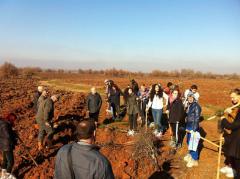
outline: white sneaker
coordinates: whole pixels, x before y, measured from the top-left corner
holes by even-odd
[[[151,123],[150,123],[149,127],[152,128],[156,127],[155,126],[155,123],[153,122]]]
[[[228,166],[226,166],[220,169],[220,171],[221,173],[226,174],[232,172],[232,168]]]
[[[191,168],[195,166],[198,166],[198,161],[193,159],[189,160],[189,161],[186,166],[189,168]]]
[[[134,131],[133,130],[129,130],[127,134],[127,136],[134,136]]]
[[[156,135],[158,134],[158,131],[156,130],[154,130],[153,134]]]
[[[132,130],[132,136],[136,135],[135,134],[134,130]]]
[[[233,169],[232,169],[227,172],[229,173],[225,173],[227,178],[234,178],[236,175],[236,171]]]
[[[131,136],[132,132],[131,130],[128,130],[127,136]]]
[[[185,163],[186,162],[189,162],[192,158],[190,154],[187,154],[184,158]]]
[[[1,179],[6,177],[7,172],[6,169],[2,169],[1,172]]]
[[[162,136],[162,132],[158,132],[156,135],[157,138],[161,138]]]

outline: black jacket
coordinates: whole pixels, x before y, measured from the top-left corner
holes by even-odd
[[[139,113],[139,109],[137,101],[137,97],[133,92],[133,94],[126,97],[127,101],[127,114],[131,114],[130,115]]]
[[[120,106],[120,98],[121,92],[118,90],[114,91],[116,90],[110,90],[110,94],[109,101],[112,105],[112,103],[118,106]]]
[[[96,94],[89,93],[89,95],[87,97],[87,107],[90,113],[95,113],[100,111],[102,105],[102,101],[101,97],[99,93],[94,93]]]
[[[55,167],[55,179],[71,179],[71,168],[76,179],[113,179],[114,177],[111,165],[107,158],[102,155],[99,151],[98,147],[94,145],[86,145],[75,143],[73,144],[69,144],[62,147],[59,151],[56,158]],[[68,157],[71,157],[71,160],[72,166],[69,166],[69,161]],[[71,145],[72,145],[70,156],[69,155],[68,156]]]
[[[230,130],[233,132],[228,136],[228,140],[224,147],[224,151],[226,156],[234,157],[235,158],[240,159],[240,110],[239,110],[237,115],[234,120],[233,123],[228,122],[226,119],[223,119],[221,124],[222,128],[225,128]]]
[[[168,102],[168,108],[167,108],[169,111],[169,122],[172,123],[180,122],[183,123],[184,119],[184,108],[181,100],[179,98],[175,100],[170,104],[170,102]]]
[[[0,120],[0,151],[11,151],[15,148],[16,142],[16,134],[12,129],[12,127],[10,123],[1,119]]]

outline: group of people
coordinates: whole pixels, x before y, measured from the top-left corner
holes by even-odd
[[[154,84],[148,88],[143,84],[138,91],[129,85],[127,89],[128,94],[124,97],[127,108],[127,112],[129,121],[129,128],[128,135],[133,136],[137,131],[137,119],[138,117],[142,119],[142,124],[149,125],[147,120],[150,112],[153,119],[154,129],[153,133],[157,138],[161,138],[161,137],[169,126],[170,128],[171,136],[171,140],[170,145],[175,148],[181,147],[185,131],[185,129],[190,132],[187,135],[187,144],[190,140],[194,133],[199,133],[199,125],[201,114],[201,108],[198,102],[200,94],[197,91],[197,86],[193,85],[185,91],[184,95],[182,96],[178,85],[174,85],[170,81],[165,89],[161,84]],[[185,161],[187,161],[187,167],[197,166],[198,164],[199,154],[196,146],[196,150],[189,150],[189,154],[185,157]],[[162,116],[164,112],[166,115]]]
[[[38,150],[40,150],[41,151],[45,145],[44,144],[45,135],[47,134],[46,141],[45,143],[47,148],[52,146],[52,141],[54,133],[54,126],[53,122],[54,116],[54,103],[55,103],[60,99],[60,95],[55,95],[49,96],[49,94],[48,89],[43,87],[44,86],[38,86],[37,91],[34,96],[34,101],[33,99],[32,105],[36,114],[36,122],[39,129],[38,138]]]
[[[197,85],[193,85],[182,94],[180,91],[179,86],[169,82],[165,88],[160,84],[154,84],[148,88],[144,84],[139,87],[135,80],[131,80],[126,89],[122,92],[120,88],[111,80],[105,80],[106,92],[106,99],[108,104],[107,111],[111,113],[114,120],[120,117],[120,97],[122,94],[129,122],[128,136],[133,136],[137,134],[139,125],[137,121],[141,121],[141,127],[146,126],[154,126],[153,135],[159,140],[169,127],[171,136],[170,146],[176,149],[180,148],[182,144],[185,133],[189,152],[184,158],[187,167],[191,167],[198,166],[199,154],[200,126],[199,126],[201,115],[201,108],[198,102],[199,96]],[[99,147],[95,145],[96,131],[100,110],[102,106],[102,96],[97,92],[95,87],[92,87],[86,99],[86,104],[89,118],[79,122],[76,128],[78,142],[63,146],[58,152],[55,165],[55,179],[72,178],[93,178],[112,179],[114,176],[111,165],[107,158],[99,152]],[[224,148],[225,162],[226,166],[221,169],[221,172],[226,174],[227,177],[231,177],[240,178],[240,109],[238,105],[233,111],[232,107],[225,110],[226,115],[222,116],[220,124],[225,139]],[[52,144],[54,129],[53,119],[54,115],[54,103],[59,100],[59,95],[53,95],[50,97],[46,88],[39,86],[34,98],[32,105],[36,114],[36,122],[39,128],[38,143],[38,149],[43,151],[45,134],[47,134],[46,141],[46,147],[50,147]],[[12,113],[4,118],[0,118],[0,149],[3,154],[3,160],[2,167],[4,172],[11,173],[14,162],[13,150],[16,143],[17,136],[13,129],[14,123],[18,117]],[[240,104],[240,89],[234,89],[230,94],[233,105]],[[150,115],[153,118],[153,122],[149,121]],[[232,121],[225,119],[230,116]]]

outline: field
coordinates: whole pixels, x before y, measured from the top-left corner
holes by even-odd
[[[85,117],[86,110],[85,103],[85,98],[91,86],[95,86],[103,97],[104,91],[103,82],[105,78],[110,78],[116,82],[121,89],[125,88],[129,82],[129,78],[113,78],[102,75],[86,74],[81,75],[77,74],[54,74],[44,73],[39,76],[32,79],[16,78],[0,79],[0,98],[3,103],[2,107],[1,116],[9,112],[13,112],[17,114],[19,118],[15,128],[32,155],[40,166],[37,167],[32,163],[25,149],[21,143],[16,146],[15,153],[15,159],[14,174],[19,178],[39,178],[44,179],[53,177],[55,157],[57,152],[61,146],[74,140],[74,127],[76,123],[76,119],[81,119]],[[110,160],[116,178],[173,178],[184,179],[193,178],[198,179],[216,178],[217,158],[218,153],[217,148],[203,141],[199,163],[199,167],[191,169],[186,168],[182,159],[186,153],[187,149],[185,144],[176,154],[172,153],[168,144],[170,137],[168,131],[164,136],[159,145],[157,159],[160,169],[158,172],[152,161],[147,158],[143,158],[136,167],[136,162],[133,156],[134,144],[132,145],[138,138],[127,137],[125,131],[128,128],[127,117],[121,122],[112,123],[107,125],[102,124],[97,131],[97,143],[102,145],[101,152]],[[240,80],[212,79],[192,79],[186,78],[182,79],[158,78],[136,77],[135,80],[140,84],[144,84],[149,85],[155,83],[161,83],[164,87],[169,80],[179,85],[182,91],[190,87],[191,84],[197,84],[199,88],[200,98],[200,103],[202,107],[202,114],[204,119],[214,115],[217,110],[231,106],[229,95],[229,91],[233,88],[240,86]],[[54,148],[39,153],[37,149],[37,135],[38,131],[34,126],[35,115],[30,105],[34,91],[39,84],[47,86],[51,92],[61,94],[61,100],[56,104],[55,121],[59,123],[58,132],[54,137]],[[208,139],[218,143],[217,120],[209,121],[203,120],[201,123],[202,133]],[[100,115],[100,122],[105,121],[107,117],[105,111],[106,103],[104,102]]]

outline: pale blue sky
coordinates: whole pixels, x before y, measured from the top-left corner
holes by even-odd
[[[221,73],[230,73],[235,72],[239,73],[240,61],[240,0],[203,0],[199,1],[191,0],[133,0],[109,1],[91,0],[87,1],[75,0],[43,0],[37,1],[21,0],[0,0],[0,63],[7,60],[21,66],[34,66],[62,68],[90,68],[97,69],[110,68],[114,67],[137,71],[150,71],[154,69],[165,70],[172,70],[186,68],[191,68],[197,70]]]

